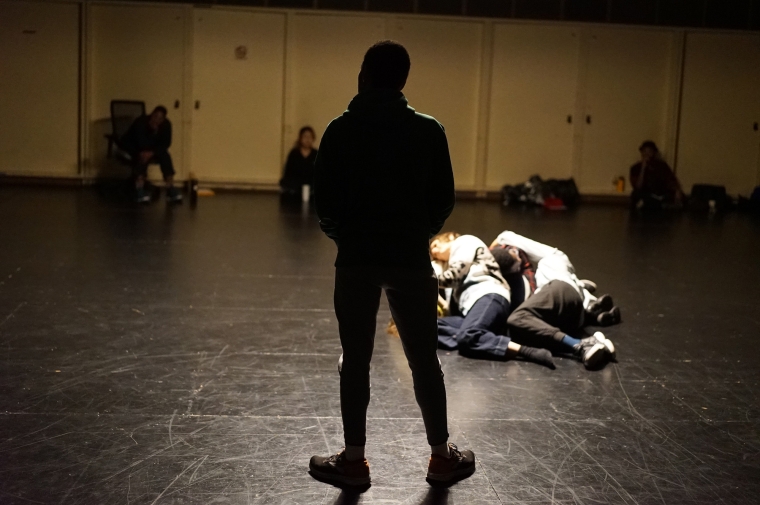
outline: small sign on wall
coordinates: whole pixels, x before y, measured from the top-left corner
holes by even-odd
[[[235,48],[234,52],[236,60],[246,60],[247,58],[247,47],[243,45],[240,45]]]

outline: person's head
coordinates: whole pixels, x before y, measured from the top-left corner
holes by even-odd
[[[448,262],[450,255],[451,244],[455,240],[460,237],[460,234],[455,232],[443,232],[433,237],[430,243],[430,253],[433,260],[443,262]]]
[[[400,44],[390,40],[384,40],[376,43],[366,51],[359,76],[359,92],[368,89],[387,89],[401,91],[405,86],[411,65],[408,51]]]
[[[649,140],[644,142],[643,142],[639,149],[643,161],[649,161],[658,157],[659,155],[659,150],[655,142]]]
[[[522,262],[520,256],[519,249],[512,246],[501,246],[499,245],[491,248],[491,252],[498,265],[503,276],[508,276],[508,275],[520,272]]]
[[[153,109],[149,117],[149,124],[155,131],[165,121],[167,114],[167,109],[163,106],[159,105]]]
[[[316,137],[314,129],[310,126],[304,126],[299,130],[299,134],[297,144],[298,147],[304,149],[312,149]]]

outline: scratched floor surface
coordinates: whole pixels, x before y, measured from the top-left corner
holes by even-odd
[[[459,504],[544,503],[583,504],[752,504],[760,502],[760,260],[760,222],[743,215],[710,218],[688,215],[631,220],[624,208],[588,206],[571,215],[503,211],[491,203],[461,202],[447,227],[491,240],[502,229],[512,229],[564,249],[581,275],[594,280],[622,306],[625,323],[607,332],[619,348],[619,362],[591,374],[574,361],[560,360],[555,372],[522,362],[492,363],[441,353],[448,388],[451,440],[477,452],[478,473],[447,491],[432,490],[424,481],[427,447],[399,341],[383,334],[389,311],[381,309],[374,361],[368,449],[374,485],[359,497],[313,480],[306,472],[309,456],[339,450],[342,441],[336,363],[340,351],[331,301],[333,245],[319,231],[313,218],[295,209],[281,208],[276,195],[224,194],[201,200],[198,207],[167,208],[162,201],[139,209],[85,189],[4,188],[0,191],[0,504],[91,504]]]

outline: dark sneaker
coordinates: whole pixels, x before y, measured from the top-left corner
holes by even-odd
[[[352,486],[362,486],[369,485],[371,481],[370,476],[369,465],[366,459],[354,461],[348,461],[345,456],[345,450],[341,450],[338,454],[327,457],[313,456],[310,461],[309,466],[310,473],[318,479],[333,483],[337,483]]]
[[[602,313],[597,316],[597,323],[601,326],[611,326],[620,323],[622,319],[621,316],[621,310],[617,307],[612,307],[611,310]]]
[[[472,475],[476,470],[474,453],[470,450],[459,451],[454,443],[449,443],[450,454],[448,458],[434,454],[430,458],[427,476],[429,480],[441,483],[448,483],[463,479]]]
[[[181,202],[182,200],[182,195],[176,188],[172,187],[168,188],[167,189],[167,201],[171,203]]]
[[[605,294],[600,297],[594,302],[589,305],[588,310],[590,312],[596,314],[609,311],[613,308],[614,304],[612,299],[609,294]]]
[[[580,343],[574,346],[574,350],[573,354],[583,363],[586,368],[593,369],[599,366],[609,357],[605,344],[597,339],[595,336],[582,339]]]
[[[151,198],[149,194],[146,192],[144,188],[137,188],[136,191],[136,202],[139,203],[145,203],[150,202]]]

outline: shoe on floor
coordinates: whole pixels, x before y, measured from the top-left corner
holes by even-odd
[[[606,346],[594,336],[582,339],[580,343],[574,346],[574,355],[581,360],[584,365],[587,369],[594,369],[600,365],[609,358]]]
[[[182,195],[176,188],[172,187],[168,188],[167,189],[167,201],[171,203],[180,202],[182,201]]]
[[[612,307],[611,310],[602,313],[597,316],[597,321],[600,326],[610,326],[621,323],[621,310],[617,307]]]
[[[609,294],[605,294],[600,297],[594,302],[589,305],[588,310],[589,312],[597,314],[609,311],[613,308],[614,304],[612,298]]]
[[[449,483],[466,478],[473,474],[476,470],[474,453],[470,450],[459,451],[455,444],[448,443],[450,454],[448,458],[438,455],[432,455],[430,458],[427,476],[429,480],[440,483]]]
[[[136,202],[139,203],[145,203],[150,202],[151,198],[149,194],[145,190],[144,188],[137,188],[136,191]]]
[[[587,291],[592,294],[596,292],[597,288],[597,284],[591,280],[583,279],[579,281]]]
[[[339,453],[328,457],[314,456],[310,459],[309,467],[310,473],[317,478],[329,482],[342,484],[350,486],[365,486],[371,483],[369,465],[366,459],[351,461],[347,460],[345,454],[345,450],[341,450]]]
[[[595,332],[592,337],[588,338],[593,338],[604,345],[608,354],[613,361],[616,357],[616,352],[614,344],[601,332]]]

